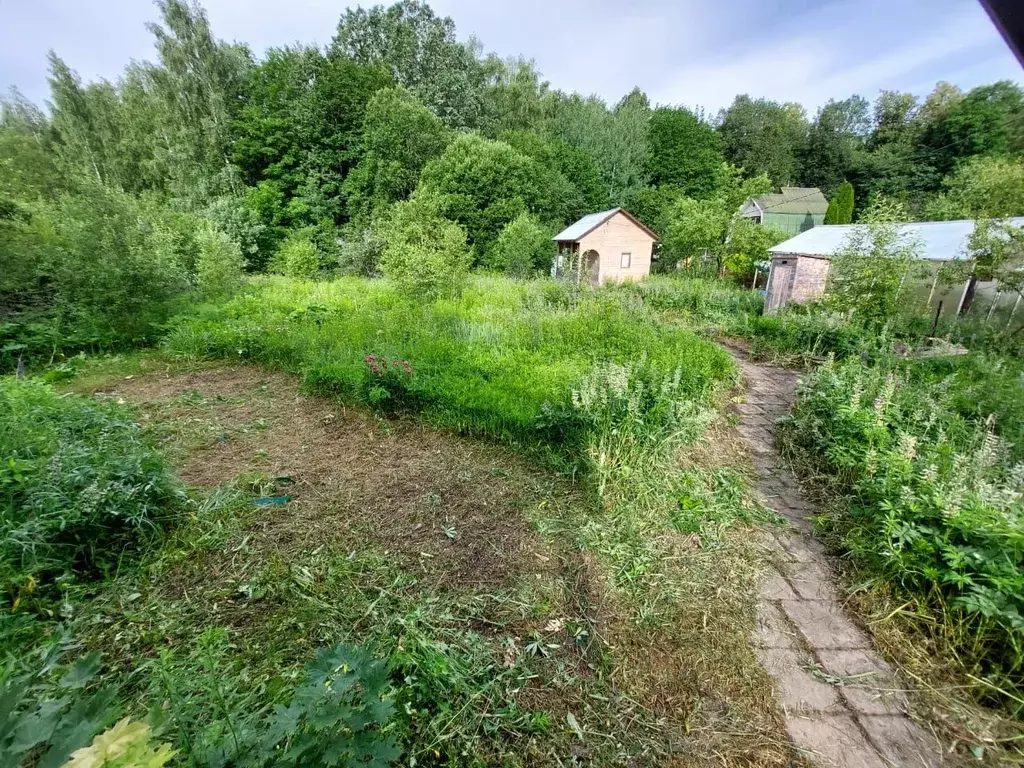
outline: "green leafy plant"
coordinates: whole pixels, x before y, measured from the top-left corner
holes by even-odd
[[[63,768],[162,768],[173,758],[174,752],[168,744],[155,744],[149,726],[124,718],[109,729],[97,735],[90,746],[75,751]]]
[[[384,768],[397,759],[401,752],[396,736],[386,728],[395,711],[385,662],[373,659],[363,648],[339,644],[319,651],[307,670],[306,676],[287,704],[278,706],[264,718],[256,730],[260,753],[254,760],[241,755],[240,765],[294,767],[322,765],[350,768],[365,766]]]
[[[1012,460],[1011,446],[996,432],[994,416],[963,415],[958,391],[965,383],[951,377],[920,376],[917,368],[885,357],[869,368],[859,358],[825,366],[802,388],[787,437],[792,450],[838,490],[850,496],[849,510],[833,522],[854,559],[930,608],[939,620],[928,629],[944,639],[971,672],[988,676],[996,690],[1020,691],[1024,682],[1024,543],[1020,521],[1024,510],[1024,466]]]
[[[148,445],[130,410],[120,405],[71,396],[61,397],[40,381],[5,378],[0,379],[0,455],[5,457],[0,466],[0,570],[5,598],[13,610],[25,610],[37,600],[53,597],[58,577],[76,575],[85,579],[113,568],[126,553],[158,531],[183,504],[182,492],[165,467],[163,458]]]
[[[109,687],[96,687],[92,683],[99,669],[99,656],[95,654],[82,657],[71,666],[60,663],[60,650],[55,648],[46,654],[41,667],[27,672],[18,670],[11,661],[0,673],[0,762],[6,766],[32,765],[38,768],[57,768],[65,764],[75,750],[86,747],[92,738],[112,721],[116,689]]]
[[[395,358],[390,361],[385,357],[379,357],[375,355],[368,355],[364,360],[366,367],[366,400],[374,407],[385,412],[393,412],[410,407],[415,404],[416,398],[410,386],[414,373],[410,361]]]

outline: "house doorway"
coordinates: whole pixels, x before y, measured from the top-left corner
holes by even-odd
[[[796,269],[796,259],[782,259],[774,262],[771,269],[770,281],[766,293],[766,311],[774,311],[786,305],[792,297],[793,285]]]
[[[583,253],[580,262],[581,276],[581,282],[584,281],[595,287],[599,285],[600,278],[599,271],[599,255],[597,251],[593,250],[589,250]]]

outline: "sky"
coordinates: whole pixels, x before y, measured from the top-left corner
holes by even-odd
[[[856,93],[872,99],[885,88],[925,95],[942,79],[966,89],[1001,79],[1024,80],[1024,71],[976,0],[614,0],[432,0],[435,12],[454,18],[459,38],[478,37],[487,52],[530,57],[554,88],[601,96],[612,103],[638,85],[656,103],[702,107],[713,114],[740,93],[802,103],[810,115],[830,98],[842,99]],[[0,92],[14,86],[38,104],[47,98],[46,51],[53,49],[86,80],[116,79],[130,59],[154,59],[152,40],[144,25],[158,16],[150,0],[0,0]],[[345,4],[336,0],[203,0],[216,36],[248,43],[254,52],[295,42],[328,44]]]

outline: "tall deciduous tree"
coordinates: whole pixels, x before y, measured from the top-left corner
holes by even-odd
[[[1003,218],[1024,215],[1024,159],[1009,157],[974,157],[962,163],[955,172],[943,181],[944,190],[926,206],[926,213],[930,219],[991,218]]]
[[[720,173],[724,163],[721,137],[702,116],[681,107],[662,107],[652,112],[650,124],[648,171],[651,182],[656,185],[670,184],[676,187],[685,195],[698,198],[711,196],[716,192],[721,181]]]
[[[619,205],[648,184],[648,153],[650,107],[648,98],[639,89],[635,89],[610,110],[601,100],[594,97],[583,98],[578,95],[556,94],[553,98],[552,115],[547,128],[551,135],[587,152],[597,166],[609,203]]]
[[[368,9],[347,9],[341,18],[329,54],[336,57],[349,57],[360,63],[383,66],[399,84],[409,89],[449,126],[454,128],[479,127],[483,113],[482,95],[485,73],[472,48],[456,40],[454,22],[449,17],[438,17],[428,5],[417,0],[403,0],[387,8],[379,5]]]
[[[416,195],[436,201],[438,211],[464,228],[479,260],[488,252],[502,228],[524,211],[546,216],[553,203],[553,190],[545,187],[543,182],[548,176],[537,162],[505,143],[486,139],[477,134],[464,134],[450,144],[441,156],[427,163],[422,173]]]
[[[502,60],[491,54],[483,64],[486,74],[486,86],[482,94],[483,108],[481,127],[488,136],[495,136],[506,131],[539,131],[552,106],[548,82],[543,80],[533,61],[519,57]]]
[[[800,179],[804,185],[820,187],[827,194],[835,190],[845,177],[853,162],[855,153],[861,148],[870,129],[869,106],[866,100],[857,95],[842,101],[830,101],[820,109],[808,133],[807,142],[801,156]]]
[[[17,198],[29,200],[41,197],[53,198],[65,187],[56,164],[53,145],[54,133],[45,113],[26,99],[14,89],[8,99],[0,99],[0,198]]]
[[[559,224],[574,220],[587,213],[608,207],[608,199],[597,168],[589,154],[560,140],[548,139],[528,131],[507,131],[497,137],[538,162],[544,170],[543,185],[553,191],[553,207],[543,218]]]
[[[902,141],[911,125],[917,111],[917,97],[912,94],[888,90],[883,90],[876,100],[873,109],[873,128],[870,140],[871,147],[875,147]]]
[[[264,222],[269,225],[274,217],[299,226],[325,221],[335,223],[343,217],[341,188],[345,177],[358,159],[365,107],[374,93],[393,82],[383,70],[346,59],[327,59],[315,48],[271,49],[264,60],[249,73],[249,100],[231,125],[235,136],[231,155],[250,185],[272,182],[285,209],[273,212]]]
[[[977,87],[962,98],[954,101],[944,109],[944,116],[933,123],[922,138],[923,149],[927,160],[942,174],[952,170],[958,159],[975,155],[1006,154],[1024,149],[1024,93],[1020,86],[1008,81]]]
[[[409,196],[416,187],[421,171],[428,161],[440,155],[452,138],[452,132],[432,112],[407,90],[400,88],[379,90],[367,105],[361,140],[364,155],[345,183],[350,215],[359,222],[367,222],[376,210]]]
[[[723,140],[724,155],[729,162],[743,169],[749,175],[767,174],[775,186],[791,184],[797,176],[798,159],[807,138],[807,123],[803,108],[795,104],[782,104],[764,99],[753,99],[747,95],[736,96],[731,106],[718,114],[718,128]]]
[[[246,48],[221,42],[214,37],[205,11],[198,5],[184,0],[156,0],[164,23],[147,25],[155,38],[160,66],[148,68],[147,72],[155,92],[167,107],[168,167],[178,178],[179,194],[203,201],[222,192],[239,192],[235,174],[230,162],[231,121],[243,99],[252,57]]]

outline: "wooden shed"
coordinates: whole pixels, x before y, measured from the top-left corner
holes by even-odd
[[[621,207],[587,215],[553,237],[558,248],[552,268],[552,277],[575,275],[577,280],[589,282],[593,285],[639,279],[650,273],[653,247],[657,239],[656,234]]]

